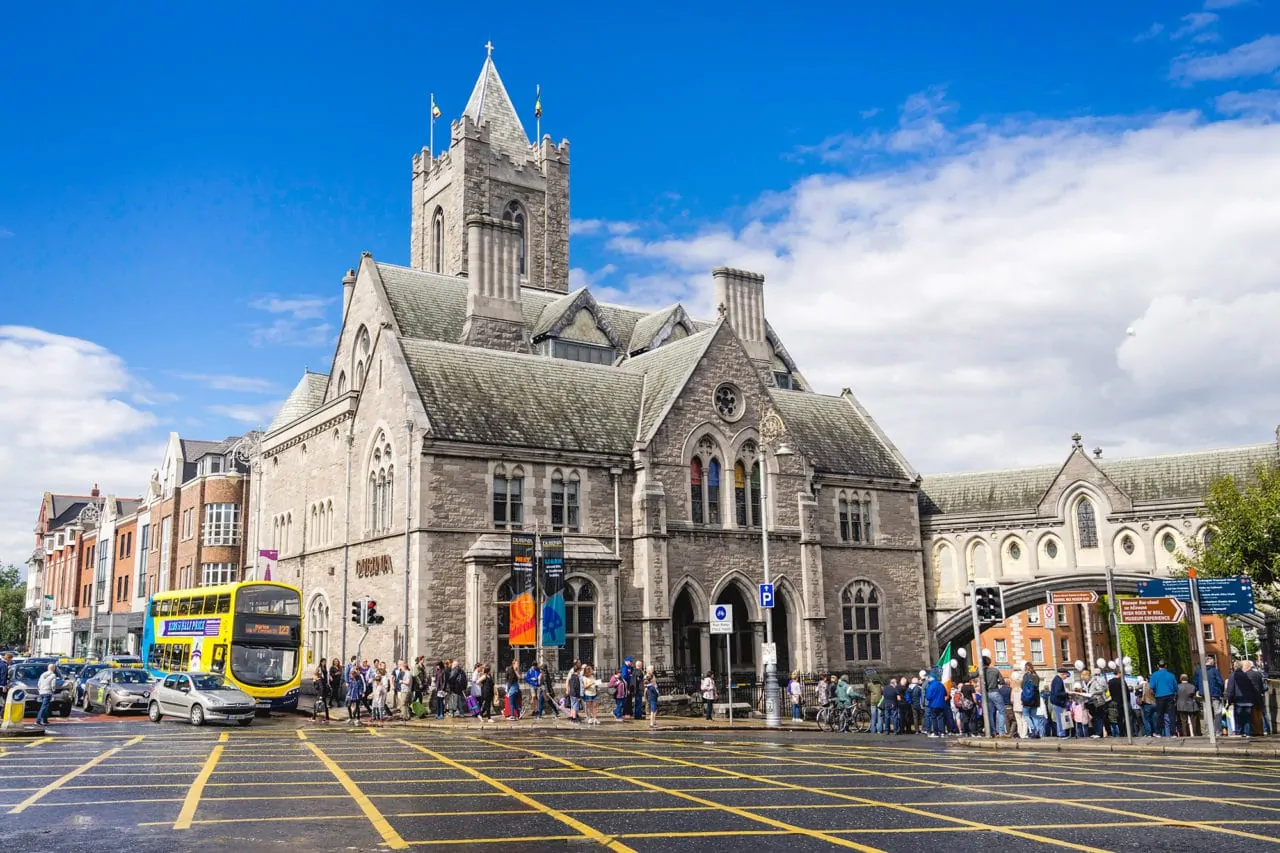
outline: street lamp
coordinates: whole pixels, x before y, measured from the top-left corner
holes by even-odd
[[[763,573],[763,584],[771,584],[768,533],[768,474],[766,466],[766,448],[771,448],[777,459],[794,455],[794,451],[785,442],[785,427],[776,412],[770,411],[762,417],[760,424],[761,441],[758,450],[758,462],[761,473],[761,518]],[[780,689],[777,677],[776,649],[771,661],[765,663],[765,727],[780,727]],[[772,608],[765,608],[766,645],[773,646]]]

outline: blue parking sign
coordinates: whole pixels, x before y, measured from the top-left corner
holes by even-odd
[[[763,583],[759,585],[759,595],[760,607],[763,609],[773,608],[775,600],[774,587],[772,583]]]

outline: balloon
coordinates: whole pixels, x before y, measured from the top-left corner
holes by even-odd
[[[961,648],[957,650],[958,657],[963,658],[967,657],[967,652],[965,648]]]
[[[919,677],[922,678],[926,677],[927,673],[924,669],[919,672]]]
[[[1127,666],[1131,664],[1132,664],[1132,662],[1131,657],[1127,656],[1123,656],[1123,663]]]
[[[1083,671],[1085,667],[1083,661],[1077,660],[1075,663],[1075,669],[1078,671]]]
[[[1096,663],[1099,668],[1102,668],[1106,666],[1106,661],[1102,658],[1098,658]]]
[[[949,663],[951,669],[957,669],[959,666],[959,662],[953,659]]]
[[[981,649],[981,655],[987,658],[991,658],[991,652],[986,649]]]

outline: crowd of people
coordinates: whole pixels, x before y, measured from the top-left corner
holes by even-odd
[[[599,725],[601,701],[612,702],[612,718],[619,721],[648,718],[650,728],[657,728],[658,688],[654,670],[628,657],[621,668],[606,681],[596,677],[594,666],[575,660],[562,679],[553,679],[538,661],[522,671],[516,659],[495,675],[490,665],[477,663],[468,673],[460,660],[440,660],[431,665],[423,655],[418,657],[411,668],[403,661],[358,660],[355,655],[344,665],[338,657],[318,665],[313,673],[313,686],[317,697],[313,715],[317,721],[330,722],[330,708],[346,705],[348,725],[382,725],[389,721],[432,716],[437,719],[473,717],[486,724],[497,715],[511,723],[527,717],[541,719],[549,715],[576,725]],[[527,693],[530,707],[524,707]]]

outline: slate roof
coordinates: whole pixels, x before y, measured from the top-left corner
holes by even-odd
[[[292,422],[316,409],[323,403],[328,380],[327,374],[304,371],[304,375],[284,403],[267,430],[271,432]]]
[[[539,313],[539,317],[531,326],[531,337],[535,340],[549,333],[555,324],[574,303],[586,289],[580,288],[574,291],[546,304]]]
[[[94,499],[89,496],[82,496],[54,494],[52,498],[52,517],[49,521],[49,529],[55,529],[69,523],[74,520],[89,502]]]
[[[641,373],[540,356],[507,353],[424,340],[404,339],[401,345],[436,439],[509,447],[531,447],[620,454],[631,452],[643,383]]]
[[[495,147],[516,159],[520,159],[528,155],[531,144],[492,59],[487,57],[463,113],[478,125],[489,124],[490,141]]]
[[[194,440],[180,439],[180,445],[184,460],[188,463],[194,462],[203,456],[214,451],[218,447],[221,442],[211,441]]]
[[[622,368],[642,373],[644,377],[643,397],[636,433],[637,440],[647,441],[658,425],[660,417],[674,398],[681,392],[688,377],[714,337],[714,327],[627,360],[623,363]]]
[[[787,430],[787,440],[810,460],[817,472],[846,473],[897,479],[912,479],[912,475],[905,470],[894,455],[847,398],[806,392],[769,388],[769,393]]]
[[[1260,464],[1280,465],[1280,451],[1274,442],[1235,448],[1113,460],[1090,460],[1122,491],[1136,503],[1168,501],[1197,501],[1203,499],[1213,481],[1224,475],[1247,479]],[[1061,465],[930,476],[924,477],[919,501],[922,515],[1023,513],[1034,512],[1061,469]]]
[[[682,306],[677,303],[661,310],[647,315],[639,319],[635,324],[629,339],[627,351],[631,353],[647,349],[651,344],[654,338],[674,315],[683,312]],[[697,329],[690,329],[691,334]]]

